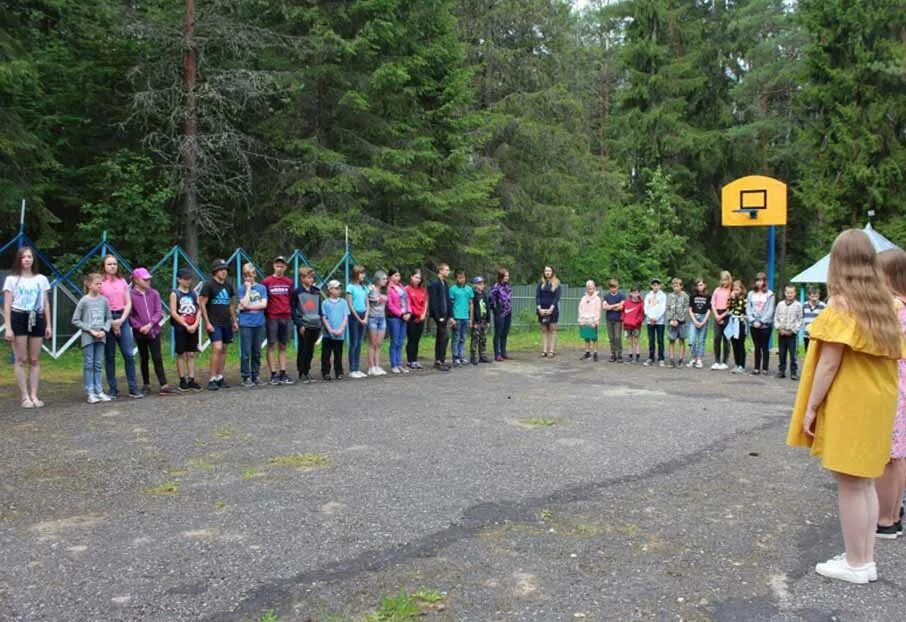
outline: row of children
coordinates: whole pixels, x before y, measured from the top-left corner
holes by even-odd
[[[598,329],[604,313],[611,351],[610,362],[623,363],[623,333],[628,339],[627,363],[640,364],[640,338],[643,325],[647,330],[649,352],[644,366],[665,366],[665,332],[668,344],[669,367],[702,368],[709,325],[712,319],[715,331],[713,370],[726,370],[729,352],[732,348],[734,360],[733,374],[743,374],[746,368],[746,334],[750,333],[754,346],[755,363],[752,375],[769,374],[769,343],[773,329],[778,333],[779,364],[777,377],[784,379],[789,362],[790,378],[798,380],[797,346],[800,330],[808,327],[825,307],[816,288],[811,288],[805,305],[796,300],[796,287],[791,285],[784,287],[784,299],[777,303],[763,272],[756,275],[752,289],[746,292],[744,284],[725,271],[720,274],[720,286],[709,293],[705,280],[697,279],[691,295],[684,290],[682,278],[671,279],[671,293],[662,292],[659,278],[650,280],[651,289],[643,298],[638,287],[631,287],[628,297],[623,294],[616,279],[608,281],[608,290],[601,297],[593,280],[586,283],[586,293],[579,302],[578,321],[585,348],[583,359],[597,360]],[[688,340],[690,359],[685,364]]]

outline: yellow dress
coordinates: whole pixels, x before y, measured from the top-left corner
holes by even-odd
[[[892,433],[898,398],[898,373],[897,360],[882,352],[871,336],[865,333],[850,314],[829,305],[810,326],[810,344],[804,365],[786,441],[789,446],[811,447],[811,454],[819,457],[824,468],[849,475],[871,478],[880,476],[890,456]],[[817,409],[814,439],[801,430],[822,346],[827,342],[845,345],[839,368],[824,400]]]

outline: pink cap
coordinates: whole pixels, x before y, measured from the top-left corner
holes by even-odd
[[[139,267],[132,271],[133,278],[139,278],[145,280],[150,280],[152,277],[151,273],[144,267]]]

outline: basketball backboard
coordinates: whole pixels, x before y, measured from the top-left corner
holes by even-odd
[[[722,188],[722,226],[752,226],[785,225],[787,221],[787,187],[783,182],[769,177],[761,176],[747,176],[733,181]]]

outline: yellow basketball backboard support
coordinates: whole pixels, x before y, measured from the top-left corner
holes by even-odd
[[[722,188],[722,226],[749,226],[787,225],[787,186],[779,180],[763,176],[747,176],[734,180]]]

